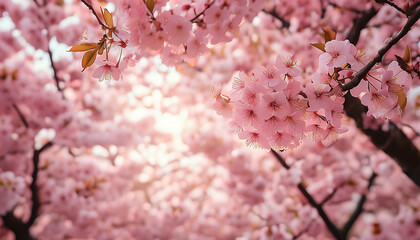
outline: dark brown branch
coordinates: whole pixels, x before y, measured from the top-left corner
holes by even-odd
[[[320,0],[320,6],[321,12],[320,17],[322,20],[325,16],[326,11],[326,7],[324,5],[324,0]]]
[[[327,0],[328,4],[334,7],[335,8],[342,9],[353,12],[359,14],[363,13],[362,11],[354,8],[349,8],[337,5],[337,4],[328,0]]]
[[[53,73],[53,75],[56,85],[58,91],[62,91],[62,90],[59,85],[60,80],[59,79],[57,74],[57,70],[54,63],[53,59],[52,52],[49,46],[47,48],[47,52],[49,56],[50,63]],[[50,36],[48,23],[43,22],[44,26],[47,31],[47,34],[46,34],[48,41],[48,45],[51,39],[51,36]],[[44,5],[42,6],[39,4],[36,5],[40,8],[46,6],[48,2],[44,1]],[[34,1],[37,3],[37,1],[35,0]]]
[[[323,205],[331,199],[332,199],[333,195],[334,196],[338,189],[338,187],[335,187],[332,192],[319,203],[319,205],[323,206]]]
[[[402,130],[397,127],[394,123],[390,121],[388,131],[383,131],[381,127],[377,129],[368,129],[363,126],[363,119],[367,111],[367,107],[361,104],[360,99],[354,97],[348,92],[345,96],[344,109],[347,115],[355,121],[357,127],[363,131],[368,136],[369,136],[372,142],[377,148],[382,150],[391,157],[399,164],[403,171],[416,185],[420,186],[420,152],[409,138],[405,134]],[[356,45],[359,39],[360,34],[355,34],[351,36],[349,34],[348,38],[352,44]],[[362,30],[361,25],[354,25],[352,30],[350,32],[358,31],[359,32]],[[380,120],[372,120],[377,122],[375,125],[381,126]],[[414,18],[410,17],[408,21],[414,21]],[[419,15],[420,9],[415,12]],[[407,25],[403,27],[405,28],[408,30]],[[363,26],[367,26],[367,21]]]
[[[39,158],[41,153],[53,145],[52,142],[47,142],[43,147],[38,150],[34,150],[33,159],[33,165],[32,182],[30,186],[30,188],[32,195],[31,200],[32,198],[32,206],[31,213],[30,217],[28,221],[25,225],[28,229],[32,226],[38,216],[38,212],[40,207],[39,190],[37,186],[36,181],[38,176],[39,166]]]
[[[204,10],[202,11],[189,21],[193,23],[194,23],[195,19],[196,20],[206,12],[204,11],[206,11],[214,4],[215,0],[211,1],[213,2],[207,4]]]
[[[281,28],[288,28],[290,27],[290,23],[283,18],[284,17],[279,16],[277,12],[276,13],[275,9],[271,10],[272,11],[268,11],[264,9],[262,11],[265,13],[270,15],[275,18],[279,20],[282,24]]]
[[[26,128],[29,128],[29,125],[26,119],[18,107],[14,102],[12,105],[13,107],[16,111],[20,119]]]
[[[293,240],[297,240],[299,238],[305,233],[307,232],[310,226],[311,225],[308,226],[303,230],[296,235],[293,236]]]
[[[405,16],[406,14],[406,12],[397,5],[394,3],[387,0],[374,0],[378,3],[388,4],[389,5],[396,9],[398,11],[404,14]]]
[[[104,28],[108,28],[101,20],[94,9],[91,4],[90,4],[85,0],[81,0],[81,2],[85,4],[90,10],[96,18],[99,24]]]
[[[30,234],[29,230],[21,220],[15,217],[12,211],[8,211],[2,218],[4,226],[14,233],[15,237],[16,240],[36,240]]]
[[[406,23],[402,29],[393,37],[391,39],[386,45],[379,50],[377,56],[376,54],[375,58],[368,62],[368,64],[358,72],[350,82],[342,86],[343,91],[346,91],[351,89],[357,86],[360,82],[377,63],[381,62],[383,57],[388,50],[393,46],[408,33],[413,25],[417,22],[420,17],[420,8],[415,11],[413,15],[409,17]]]
[[[364,11],[360,17],[354,19],[353,22],[353,26],[347,37],[348,40],[352,43],[357,39],[359,39],[360,35],[362,29],[366,28],[367,23],[376,15],[378,11],[374,8],[370,8],[369,10]]]
[[[342,239],[340,232],[337,227],[333,224],[323,209],[321,205],[316,202],[315,200],[309,193],[303,185],[302,183],[299,183],[297,187],[308,201],[311,206],[316,209],[319,215],[323,220],[329,230],[333,236],[337,239]],[[275,150],[271,149],[272,154],[273,154],[283,167],[285,167],[289,171],[290,167],[286,162]]]
[[[306,189],[301,182],[297,187],[312,207],[316,209],[319,215],[323,220],[331,234],[338,240],[345,240],[348,234],[355,222],[363,211],[363,206],[367,199],[366,193],[361,196],[354,211],[347,221],[344,226],[341,230],[336,227],[331,221],[323,209],[323,205],[331,198],[337,190],[336,187],[333,192],[328,196],[320,203],[317,203],[315,200]],[[286,163],[285,159],[276,152],[275,150],[271,149],[271,152],[285,169],[289,170],[290,166]],[[374,180],[377,176],[376,172],[372,174],[368,181],[367,191],[368,193],[373,184]]]
[[[37,6],[37,7],[41,7],[38,1],[37,0],[33,0]]]
[[[2,218],[4,226],[13,232],[16,240],[35,240],[35,238],[31,236],[29,229],[33,224],[38,216],[38,212],[40,207],[39,193],[38,188],[36,184],[39,168],[38,166],[39,162],[39,158],[41,153],[48,148],[52,146],[52,142],[49,142],[42,147],[42,148],[38,150],[34,149],[33,157],[32,162],[33,160],[33,165],[32,182],[30,188],[32,195],[31,200],[32,198],[32,203],[31,214],[29,219],[27,223],[25,223],[20,219],[13,215],[13,210],[6,213]]]
[[[384,131],[381,126],[377,129],[365,128],[363,125],[363,116],[367,111],[367,107],[361,104],[360,100],[347,93],[345,96],[344,109],[347,115],[355,121],[357,127],[363,131],[368,136],[369,136],[373,144],[394,159],[400,166],[405,174],[418,186],[420,186],[420,152],[413,143],[397,125],[390,121],[389,122],[389,126],[387,131]],[[381,120],[373,120],[377,122]],[[383,125],[379,123],[376,125]]]
[[[52,53],[50,48],[48,46],[48,53],[50,61],[51,67],[53,71],[53,74],[56,85],[58,91],[62,91],[62,89],[60,87],[59,82],[60,82],[59,78],[57,74],[57,70],[54,63]]]
[[[342,235],[346,237],[348,234],[353,225],[363,211],[363,207],[365,202],[366,202],[367,198],[366,194],[363,194],[359,200],[357,204],[356,208],[352,215],[351,215],[349,219],[345,224],[341,231],[342,231]],[[377,174],[373,172],[370,178],[369,179],[367,189],[369,191],[373,184],[374,180],[377,176]]]

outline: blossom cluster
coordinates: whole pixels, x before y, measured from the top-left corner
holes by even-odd
[[[394,119],[402,116],[406,105],[407,97],[407,92],[412,84],[412,77],[406,72],[402,70],[397,61],[392,61],[386,68],[376,67],[367,74],[356,87],[350,90],[351,95],[355,97],[360,97],[363,104],[369,108],[367,115],[377,118],[388,119]],[[355,74],[359,72],[367,63],[368,59],[365,55],[363,51],[359,50],[347,40],[343,41],[333,40],[325,43],[325,52],[319,56],[319,69],[322,74],[328,74],[328,76],[332,76],[335,81],[328,82],[335,85],[340,84],[344,84],[352,80]]]
[[[233,81],[231,94],[225,95],[218,91],[215,95],[216,102],[214,107],[218,113],[232,119],[232,123],[238,132],[239,138],[246,139],[248,144],[255,144],[259,147],[267,149],[273,148],[278,149],[293,148],[297,146],[304,135],[312,137],[314,141],[321,142],[325,145],[329,145],[338,138],[339,134],[344,133],[347,128],[341,124],[344,117],[343,103],[346,92],[342,92],[342,86],[352,80],[355,74],[361,70],[368,62],[362,50],[357,50],[355,46],[348,41],[330,40],[321,48],[324,52],[319,57],[319,71],[312,75],[310,82],[306,80],[296,62],[290,58],[282,59],[278,57],[274,66],[258,67],[252,70],[250,74],[239,73],[239,77]],[[407,101],[406,94],[411,84],[412,77],[400,68],[397,62],[393,61],[386,69],[378,67],[370,71],[357,87],[350,90],[352,95],[361,98],[362,104],[368,107],[367,116],[386,119],[400,117],[403,113]]]
[[[238,128],[240,139],[247,139],[247,144],[255,144],[262,148],[284,149],[297,147],[304,134],[311,135],[316,140],[328,144],[337,138],[339,132],[343,132],[341,125],[343,98],[332,91],[328,84],[320,82],[321,78],[316,78],[318,85],[310,84],[304,87],[298,79],[301,75],[301,71],[294,61],[290,58],[283,59],[278,57],[275,66],[259,67],[253,70],[249,76],[241,72],[233,84],[231,93],[229,97],[225,96],[221,93],[217,93],[215,108],[220,112],[230,104],[232,105],[231,117],[234,125]],[[324,105],[325,102],[333,104]],[[229,117],[230,113],[225,116]]]
[[[168,65],[173,65],[187,59],[196,57],[209,51],[207,44],[214,44],[229,42],[237,35],[240,25],[244,19],[251,21],[264,6],[264,1],[249,1],[245,0],[225,1],[214,0],[200,1],[171,1],[167,0],[163,1],[142,1],[124,0],[117,3],[117,13],[124,26],[130,33],[129,41],[131,46],[137,46],[140,51],[141,56],[155,55],[157,53],[161,53],[161,57],[163,62]]]
[[[0,195],[2,196],[0,199],[0,216],[5,214],[12,209],[17,205],[25,189],[25,182],[23,177],[17,176],[11,171],[7,171],[3,172],[0,172]]]

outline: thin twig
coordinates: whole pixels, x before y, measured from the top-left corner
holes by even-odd
[[[104,28],[108,28],[101,20],[94,9],[91,4],[90,4],[85,0],[81,0],[81,2],[85,4],[90,10],[93,13],[97,20],[100,25]]]
[[[267,14],[268,14],[277,19],[282,23],[282,27],[280,28],[288,28],[290,27],[290,23],[282,17],[278,15],[278,13],[274,10],[276,9],[270,10],[272,11],[268,11],[264,9],[262,11]]]
[[[50,64],[53,72],[53,76],[56,84],[57,90],[61,92],[62,90],[59,85],[60,80],[57,74],[57,70],[53,60],[53,57],[52,52],[49,46],[49,45],[51,38],[49,31],[49,28],[48,23],[43,22],[44,25],[46,30],[47,30],[47,34],[46,34],[48,42],[47,52],[49,56]],[[41,8],[46,6],[48,2],[44,1],[44,5],[42,6],[35,0],[34,0],[37,4],[38,7]]]
[[[347,221],[344,226],[341,230],[337,228],[335,224],[333,224],[327,215],[323,208],[323,204],[332,198],[337,189],[336,187],[333,192],[319,204],[315,200],[302,184],[303,183],[299,183],[298,188],[304,196],[308,201],[311,206],[316,209],[319,215],[322,219],[326,225],[331,234],[338,240],[342,240],[346,239],[349,232],[355,222],[363,211],[363,207],[365,202],[366,202],[367,198],[366,194],[363,194],[359,200],[356,207],[354,211]],[[286,162],[275,150],[271,149],[272,153],[280,163],[280,164],[288,170],[291,168]],[[373,184],[374,180],[377,176],[377,174],[373,172],[371,176],[368,181],[367,192],[369,191]]]
[[[406,14],[406,12],[397,5],[394,3],[387,0],[374,0],[378,3],[388,4],[389,5],[396,9],[398,11],[404,14],[405,16]]]
[[[331,199],[332,199],[333,195],[334,196],[338,189],[338,187],[335,187],[332,192],[319,203],[319,205],[323,206],[323,205]]]
[[[316,202],[315,200],[306,189],[303,185],[302,183],[299,183],[297,187],[308,201],[311,206],[316,209],[319,215],[323,220],[329,230],[333,236],[337,239],[341,239],[341,235],[339,230],[331,221],[323,209],[321,205]],[[286,162],[275,150],[271,149],[272,153],[281,164],[284,167],[289,171],[290,167]]]
[[[328,4],[335,8],[343,9],[349,11],[359,14],[363,13],[362,11],[354,8],[349,8],[340,6],[335,3],[328,0],[327,0]]]
[[[366,194],[363,194],[359,200],[355,210],[348,220],[345,224],[341,231],[343,236],[347,236],[347,235],[355,222],[363,211],[363,207],[365,202],[366,202],[367,198]],[[374,180],[377,176],[377,175],[374,171],[368,181],[367,191],[368,190],[369,191],[373,184]]]
[[[296,240],[300,237],[305,233],[307,232],[310,226],[309,224],[305,229],[299,232],[298,234],[293,236],[293,240]]]
[[[14,102],[12,105],[13,107],[16,111],[20,119],[26,128],[29,128],[29,125],[25,117],[18,107]]]
[[[417,22],[420,17],[420,8],[418,9],[417,9],[413,15],[409,17],[406,23],[402,29],[383,47],[379,50],[377,56],[376,54],[375,58],[368,62],[368,64],[358,72],[350,82],[342,86],[342,90],[345,91],[349,90],[357,86],[360,82],[367,74],[377,63],[381,62],[383,57],[388,50],[393,46],[403,37],[407,34],[413,25]]]
[[[37,7],[41,7],[38,1],[37,0],[33,0],[37,6]]]
[[[59,82],[60,82],[59,78],[57,74],[57,70],[54,63],[51,49],[48,46],[48,53],[50,61],[51,67],[53,71],[53,75],[55,80],[56,86],[58,91],[62,91],[62,89],[60,87]]]
[[[206,10],[208,9],[214,4],[215,0],[213,0],[211,3],[207,4],[207,5],[203,11],[202,11],[193,18],[189,21],[192,22],[192,23],[205,13]]]
[[[326,7],[324,5],[324,0],[320,0],[320,6],[321,12],[320,19],[323,19],[325,16],[326,11]]]

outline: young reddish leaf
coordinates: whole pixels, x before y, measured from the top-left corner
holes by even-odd
[[[147,7],[151,14],[153,14],[153,12],[155,4],[155,0],[144,0]]]
[[[107,9],[104,9],[103,11],[103,15],[105,22],[108,26],[108,27],[113,28],[114,26],[112,16]]]
[[[328,28],[323,28],[324,34],[325,43],[330,42],[328,41],[335,40],[336,38],[336,32],[335,32],[332,30]]]
[[[404,59],[396,55],[395,56],[397,59],[398,64],[402,70],[403,70],[409,73],[413,70],[412,69],[407,63]]]
[[[411,60],[411,51],[409,47],[408,46],[407,44],[406,46],[405,53],[403,59],[406,63],[409,63]]]
[[[11,77],[13,81],[17,80],[18,69],[15,69],[15,70],[11,72]]]
[[[311,45],[319,49],[324,52],[325,52],[325,44],[323,43],[311,43]]]
[[[85,53],[82,59],[82,63],[83,71],[88,67],[90,66],[95,62],[98,49],[95,50],[89,51]]]
[[[105,44],[102,44],[98,49],[98,55],[102,55],[105,49]]]
[[[407,97],[403,89],[401,88],[403,87],[399,87],[396,93],[398,97],[398,104],[404,113],[405,108],[407,104]]]
[[[405,5],[404,9],[406,13],[406,16],[409,17],[411,16],[414,10],[414,9],[410,7],[408,0]]]
[[[4,80],[7,78],[7,69],[5,68],[3,68],[0,76],[1,79]]]
[[[78,52],[91,50],[99,46],[95,43],[81,43],[81,44],[73,46],[70,50],[67,51],[72,52]]]

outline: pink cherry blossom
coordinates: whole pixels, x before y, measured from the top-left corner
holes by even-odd
[[[115,79],[113,80],[119,80],[121,76],[121,72],[119,68],[114,63],[110,62],[105,62],[103,63],[93,71],[92,76],[92,77],[97,78],[99,78],[99,81]]]

